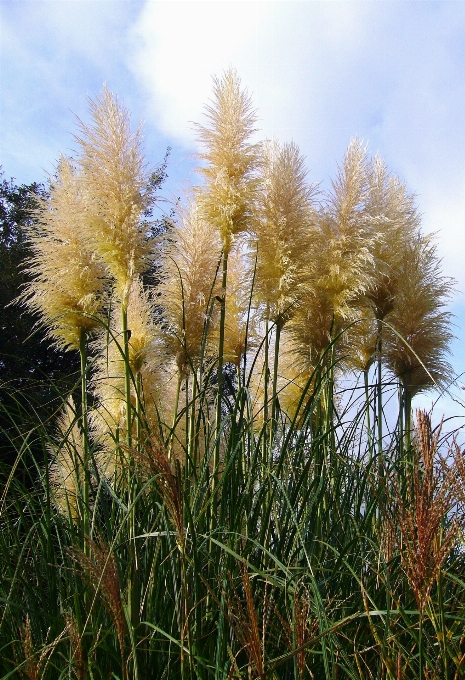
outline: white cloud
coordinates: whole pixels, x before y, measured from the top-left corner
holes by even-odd
[[[134,71],[151,95],[151,117],[164,132],[188,144],[193,140],[188,121],[199,118],[199,114],[211,91],[211,75],[220,73],[233,63],[243,75],[245,63],[239,56],[249,53],[263,7],[262,3],[210,2],[148,2],[141,13],[132,33],[134,52],[132,63]]]
[[[345,56],[355,49],[361,34],[361,18],[368,10],[363,4],[351,5],[343,2],[335,14],[330,3],[282,2],[147,2],[132,30],[134,51],[131,63],[135,74],[151,94],[152,116],[163,130],[186,143],[192,143],[193,136],[188,126],[188,120],[198,119],[211,91],[211,76],[220,74],[231,65],[236,67],[243,81],[252,92],[267,135],[284,133],[289,137],[297,137],[296,132],[306,132],[316,109],[321,109],[320,102],[312,97],[312,91],[320,94],[325,85],[320,79],[327,69],[327,64],[323,69],[319,55],[325,47]]]
[[[60,1],[52,0],[29,2],[0,3],[1,20],[2,120],[2,161],[6,173],[15,175],[20,182],[39,181],[43,178],[43,169],[51,170],[60,152],[69,153],[72,142],[69,132],[74,128],[75,120],[71,111],[84,116],[87,109],[86,96],[93,95],[101,89],[104,79],[110,82],[126,71],[122,60],[126,52],[125,33],[127,21],[135,15],[133,4],[124,1],[102,0],[97,1],[79,0]]]
[[[264,134],[297,141],[307,158],[312,181],[325,180],[333,176],[350,138],[356,134],[368,141],[373,152],[379,151],[394,171],[419,195],[419,206],[427,229],[441,229],[441,246],[447,269],[453,272],[465,292],[465,271],[461,271],[458,249],[465,245],[462,228],[465,204],[462,200],[465,174],[462,170],[465,130],[462,121],[465,99],[464,51],[465,7],[459,3],[372,3],[339,2],[147,2],[133,28],[131,67],[150,97],[146,115],[163,131],[192,149],[195,137],[188,121],[201,121],[202,108],[211,94],[211,74],[219,74],[232,64],[253,96]]]

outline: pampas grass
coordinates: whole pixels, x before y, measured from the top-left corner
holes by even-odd
[[[118,442],[127,440],[127,423],[126,374],[128,369],[131,376],[130,409],[135,412],[131,422],[131,435],[138,441],[143,435],[158,430],[161,401],[160,388],[166,381],[165,350],[161,336],[161,330],[156,322],[155,304],[148,290],[144,290],[140,279],[135,279],[129,289],[127,322],[131,333],[128,342],[128,356],[124,352],[124,338],[120,310],[116,307],[112,312],[108,329],[102,328],[98,338],[92,346],[97,355],[93,373],[92,387],[96,405],[90,415],[90,420],[93,438],[101,449],[96,458],[99,469],[103,475],[112,478],[119,467],[124,464],[126,457],[118,447]]]
[[[401,280],[392,311],[386,318],[393,330],[389,329],[386,333],[386,359],[388,367],[401,381],[407,393],[412,395],[433,385],[443,385],[451,379],[451,367],[446,358],[447,352],[452,336],[450,328],[451,314],[445,308],[453,289],[453,281],[442,274],[435,244],[430,237],[418,236],[405,247],[401,263]]]
[[[150,262],[151,247],[146,235],[143,220],[144,211],[149,208],[152,198],[149,186],[149,176],[141,148],[142,136],[140,127],[133,133],[130,128],[129,114],[105,85],[102,94],[94,100],[89,100],[91,123],[79,122],[79,132],[76,138],[81,151],[78,159],[82,170],[82,179],[88,196],[86,237],[89,243],[115,282],[117,294],[123,306],[127,304],[130,286],[135,277],[146,270]]]
[[[103,267],[89,247],[87,236],[87,196],[82,184],[82,178],[70,159],[62,157],[57,167],[56,177],[51,179],[49,198],[41,200],[36,220],[27,231],[33,254],[27,269],[32,278],[21,297],[22,302],[33,312],[39,315],[39,323],[45,326],[48,335],[59,347],[79,349],[82,337],[95,330],[99,324],[98,318],[105,296],[105,283]]]
[[[65,516],[69,516],[75,523],[83,519],[82,508],[79,507],[79,499],[82,495],[82,491],[86,474],[84,467],[84,453],[82,443],[82,434],[79,426],[74,403],[71,397],[65,405],[57,421],[57,432],[54,443],[50,447],[50,452],[54,458],[50,470],[50,482],[54,503],[58,511]]]
[[[304,161],[295,143],[280,145],[276,140],[266,142],[263,147],[260,190],[257,197],[257,205],[253,222],[257,256],[254,292],[257,302],[266,312],[267,318],[281,328],[292,315],[302,299],[306,283],[309,278],[315,253],[315,243],[312,237],[315,228],[316,212],[313,203],[316,191],[314,187],[307,183]],[[252,264],[254,265],[255,248],[252,252]]]
[[[160,284],[158,288],[165,327],[164,340],[171,356],[175,359],[180,376],[184,377],[192,370],[192,365],[198,368],[203,343],[205,326],[208,321],[213,299],[219,293],[219,283],[216,278],[221,252],[221,246],[216,230],[212,224],[206,220],[198,205],[194,202],[179,211],[178,219],[167,232],[160,247]]]
[[[32,429],[11,415],[5,439],[31,466],[22,480],[8,467],[1,499],[0,666],[2,677],[144,680],[306,679],[457,680],[464,673],[463,620],[465,601],[463,543],[464,470],[459,433],[441,435],[424,412],[411,425],[411,397],[450,376],[447,356],[451,335],[447,304],[453,283],[442,274],[433,238],[421,234],[418,210],[403,184],[358,139],[351,142],[330,191],[315,205],[315,189],[306,183],[303,160],[294,144],[265,143],[259,169],[259,147],[251,142],[256,120],[250,99],[233,70],[214,82],[214,96],[200,131],[204,184],[191,192],[156,245],[150,240],[144,218],[151,194],[139,131],[131,132],[128,112],[107,89],[91,104],[90,123],[80,123],[78,163],[63,161],[40,215],[29,268],[35,278],[24,296],[58,345],[80,349],[82,361],[81,395],[64,395],[61,415]],[[387,413],[383,397],[392,382],[401,395],[397,414]],[[156,259],[159,284],[150,289],[143,283],[144,269]],[[55,246],[71,263],[67,271],[53,254]]]
[[[230,69],[224,73],[223,78],[214,78],[213,99],[210,105],[205,107],[206,125],[197,124],[196,128],[203,150],[198,157],[205,164],[198,169],[205,181],[201,194],[202,209],[208,221],[212,223],[219,232],[224,253],[228,254],[232,247],[234,236],[248,229],[254,195],[258,182],[254,174],[258,160],[258,147],[249,140],[255,131],[256,115],[252,107],[251,99],[246,90],[242,89],[239,77],[234,70]]]

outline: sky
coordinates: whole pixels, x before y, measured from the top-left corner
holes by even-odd
[[[46,181],[47,173],[53,173],[59,154],[73,155],[77,117],[88,120],[88,99],[97,96],[105,82],[131,112],[134,125],[143,120],[146,157],[156,167],[170,146],[169,178],[162,193],[173,201],[187,182],[195,182],[193,153],[198,150],[193,123],[203,121],[203,109],[212,93],[212,77],[233,66],[251,95],[259,118],[260,138],[276,136],[283,142],[294,140],[306,158],[310,181],[329,189],[351,137],[357,136],[369,145],[371,154],[379,153],[415,196],[425,232],[435,232],[445,274],[455,278],[457,291],[450,309],[456,316],[451,361],[458,375],[465,371],[465,67],[465,3],[461,0],[307,0],[186,2],[142,0],[0,0],[0,161],[6,178],[14,177],[17,184]],[[460,382],[451,395],[443,397],[436,408],[448,415],[465,415]],[[417,406],[429,407],[437,396],[430,393],[417,399]]]

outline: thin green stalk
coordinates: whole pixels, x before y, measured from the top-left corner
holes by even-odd
[[[264,358],[264,415],[263,438],[263,462],[267,461],[268,435],[268,393],[269,371],[269,332],[268,309],[267,310],[265,333]]]
[[[369,382],[369,370],[365,369],[363,372],[364,379],[365,397],[366,424],[368,447],[371,458],[372,452],[372,434],[371,430],[370,407]]]
[[[419,659],[419,680],[424,680],[424,670],[423,647],[423,613],[424,612],[420,611],[419,618],[419,639],[418,643]]]
[[[216,411],[216,426],[215,430],[216,438],[216,443],[213,464],[213,489],[215,489],[217,483],[219,459],[220,455],[220,434],[222,414],[222,408],[223,367],[225,328],[226,300],[227,274],[228,262],[228,252],[226,249],[223,254],[222,281],[222,290],[220,298],[220,333],[219,342],[218,365],[218,389]]]
[[[124,347],[125,377],[125,389],[126,411],[126,422],[127,428],[126,443],[129,449],[132,447],[132,417],[131,394],[131,379],[129,361],[129,335],[127,325],[127,309],[123,304],[121,308],[122,316],[122,327]]]
[[[132,414],[131,391],[131,372],[129,360],[129,333],[127,325],[127,307],[122,304],[122,326],[124,345],[125,387],[126,411],[126,445],[127,449],[126,454],[123,458],[126,462],[127,469],[126,474],[128,513],[128,544],[129,558],[127,588],[127,595],[128,611],[133,628],[137,627],[139,618],[138,603],[138,593],[137,560],[135,538],[136,534],[135,523],[135,501],[137,493],[135,482],[131,451],[132,447]]]
[[[137,448],[140,452],[142,445],[141,439],[142,425],[143,410],[142,407],[142,391],[143,387],[142,382],[142,376],[140,372],[138,372],[136,378],[136,393],[135,397],[136,399],[136,432]]]
[[[272,420],[270,437],[273,438],[277,427],[277,392],[278,376],[279,354],[281,331],[281,326],[278,322],[276,326],[275,345],[273,371],[272,396],[272,411],[271,420]]]
[[[379,474],[381,479],[383,473],[382,465],[383,443],[383,425],[382,421],[383,415],[382,386],[382,324],[381,320],[378,320],[378,331],[377,346],[378,344],[377,352],[378,356],[377,361],[377,412],[378,440]]]
[[[325,439],[329,445],[329,450],[330,454],[335,451],[336,447],[333,424],[334,392],[334,375],[335,353],[335,341],[332,339],[329,357],[330,364],[326,374],[326,406],[325,417],[326,421],[325,426]],[[332,470],[332,465],[329,466]]]
[[[84,541],[83,545],[85,554],[88,555],[88,549],[86,537],[90,535],[89,522],[89,480],[88,476],[89,458],[88,433],[87,406],[87,356],[86,337],[84,333],[81,333],[79,350],[80,352],[81,374],[81,422],[82,444],[83,457],[82,464],[83,476],[82,480],[83,502],[83,525]]]
[[[169,458],[171,461],[172,452],[172,448],[174,435],[176,424],[179,405],[179,401],[181,385],[182,381],[182,375],[179,370],[176,388],[174,407],[173,417],[171,429],[169,437],[168,445],[167,449]]]
[[[237,388],[237,395],[239,395],[241,391],[242,387],[242,374],[240,366],[240,360],[236,365]]]
[[[189,450],[190,446],[189,439],[190,430],[189,421],[189,376],[187,373],[185,381],[185,460],[186,472],[187,478],[189,475]]]
[[[408,389],[404,387],[404,406],[405,438],[405,442],[406,454],[410,461],[411,447],[412,425],[412,408],[411,404],[412,400],[412,395]]]
[[[182,549],[181,556],[181,595],[182,599],[181,608],[181,634],[180,638],[181,644],[181,676],[183,680],[189,677],[193,677],[192,652],[192,639],[189,621],[188,590],[187,580],[186,557]],[[184,642],[187,635],[187,648],[189,651],[189,675],[187,675],[188,668],[185,659]]]
[[[404,440],[405,436],[404,429],[404,413],[403,392],[400,382],[398,388],[399,410],[399,428],[398,437],[399,455],[399,459],[402,460],[404,456]]]
[[[192,383],[192,404],[189,427],[188,448],[188,458],[192,463],[195,472],[197,465],[196,455],[197,449],[197,440],[200,434],[195,432],[196,416],[197,388],[197,376],[194,372]]]

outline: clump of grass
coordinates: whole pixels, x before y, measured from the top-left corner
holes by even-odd
[[[153,243],[145,220],[151,194],[139,130],[131,132],[128,112],[107,89],[91,105],[91,124],[80,123],[78,165],[63,164],[40,219],[45,246],[33,235],[34,255],[28,266],[36,277],[25,295],[56,342],[82,352],[81,395],[63,396],[63,411],[55,423],[38,423],[32,431],[16,421],[5,434],[21,460],[27,451],[34,462],[28,487],[9,469],[1,506],[0,667],[6,679],[19,671],[31,678],[210,679],[459,678],[463,665],[464,568],[457,515],[463,501],[461,449],[455,437],[455,465],[442,473],[436,463],[451,456],[446,442],[422,412],[412,439],[409,398],[450,376],[446,360],[451,320],[444,308],[452,283],[442,276],[432,240],[421,235],[418,212],[404,185],[358,140],[352,140],[330,192],[315,204],[315,187],[307,183],[303,161],[295,144],[252,144],[256,114],[234,71],[214,81],[214,98],[200,132],[203,184],[177,213],[161,241]],[[60,264],[47,256],[54,238],[64,250],[69,244],[50,229],[68,224],[73,209],[85,236],[84,262],[69,270],[99,284],[88,299],[79,287],[58,311],[41,304],[60,286]],[[401,395],[397,420],[386,418],[384,399],[393,375]],[[157,256],[159,284],[151,288],[142,282],[145,269]],[[407,280],[419,299],[408,298]]]

